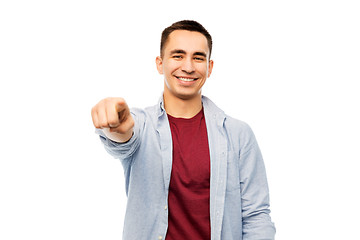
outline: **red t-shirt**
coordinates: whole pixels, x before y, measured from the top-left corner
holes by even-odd
[[[166,236],[166,240],[179,240],[183,239],[202,240],[210,240],[210,159],[207,132],[203,109],[197,115],[190,119],[176,118],[168,115],[172,135],[173,145],[173,159],[168,201],[169,214],[168,223],[168,231]]]

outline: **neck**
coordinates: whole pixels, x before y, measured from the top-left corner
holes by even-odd
[[[189,99],[181,99],[177,97],[171,95],[164,92],[164,106],[167,113],[171,116],[179,118],[191,118],[201,111],[202,107],[202,105],[201,94],[193,98]]]

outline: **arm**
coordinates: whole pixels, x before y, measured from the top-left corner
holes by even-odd
[[[242,203],[243,227],[243,240],[274,240],[275,228],[273,223],[271,222],[269,204],[269,191],[267,181],[265,168],[261,153],[255,138],[255,137],[250,129],[249,141],[242,150],[240,156],[240,171],[241,181]]]

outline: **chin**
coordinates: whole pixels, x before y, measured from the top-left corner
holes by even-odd
[[[190,100],[201,96],[201,92],[197,92],[199,93],[179,93],[176,95],[179,99],[184,100]]]

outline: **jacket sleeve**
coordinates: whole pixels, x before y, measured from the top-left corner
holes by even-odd
[[[120,159],[125,168],[131,161],[133,156],[139,148],[141,142],[141,138],[142,130],[144,123],[144,117],[140,114],[132,111],[131,113],[134,119],[135,124],[134,125],[133,134],[129,141],[122,143],[115,142],[106,137],[106,136],[101,129],[96,129],[95,132],[99,135],[100,139],[104,146],[107,152],[115,158]]]
[[[240,152],[240,163],[239,167],[240,175],[240,182],[242,201],[243,232],[243,240],[273,240],[275,233],[275,227],[270,218],[269,199],[269,192],[265,168],[261,153],[253,133],[249,127],[246,135],[247,135],[245,143]]]

